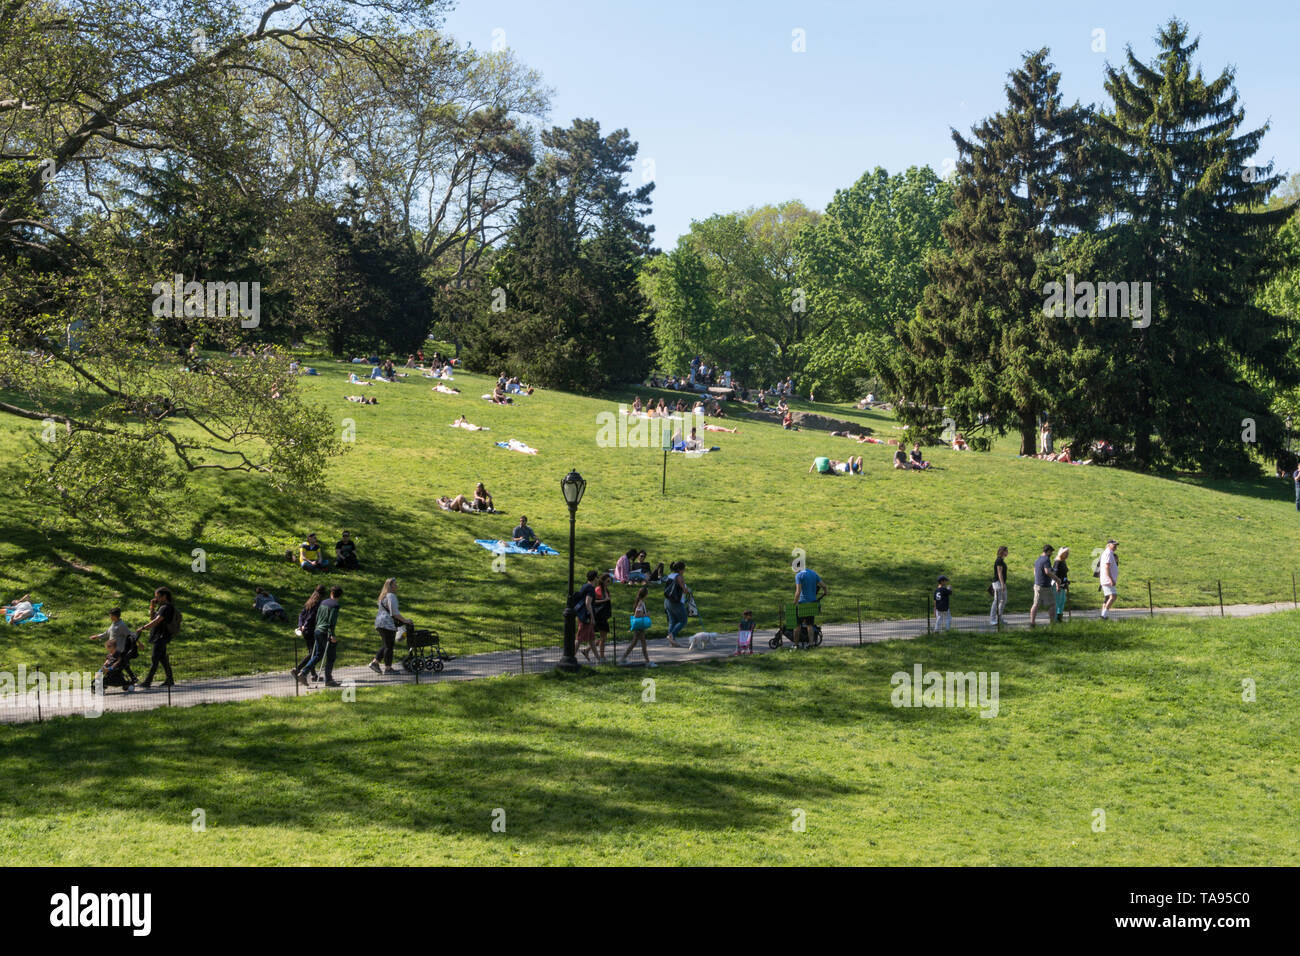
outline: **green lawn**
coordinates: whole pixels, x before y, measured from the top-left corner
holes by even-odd
[[[1300,865],[1300,796],[1297,613],[1267,618],[1077,623],[1050,631],[947,636],[645,671],[609,670],[582,677],[533,676],[362,691],[353,704],[332,695],[70,719],[0,729],[0,860],[27,864],[413,864],[432,863]],[[1000,712],[990,720],[957,708],[898,709],[891,705],[891,675],[920,663],[926,670],[998,672]],[[642,702],[646,673],[656,680],[654,702]],[[1245,678],[1255,681],[1257,701],[1242,701]],[[806,832],[792,830],[795,809],[805,812]],[[497,809],[504,811],[505,833],[490,829]],[[205,813],[206,832],[191,828],[196,809]],[[1105,832],[1094,832],[1097,809],[1105,812]]]
[[[574,466],[590,481],[579,515],[578,568],[608,568],[629,545],[645,546],[653,561],[687,559],[706,627],[728,628],[747,604],[768,627],[789,587],[792,551],[803,548],[832,591],[827,618],[850,619],[860,596],[865,618],[919,616],[938,572],[953,578],[956,613],[982,612],[994,550],[1000,542],[1011,546],[1012,610],[1025,609],[1031,564],[1043,542],[1073,547],[1077,608],[1097,605],[1087,568],[1092,551],[1112,534],[1122,540],[1123,604],[1145,604],[1148,577],[1158,604],[1215,603],[1221,578],[1227,602],[1290,599],[1300,523],[1283,482],[1210,483],[1018,459],[1009,440],[987,454],[929,450],[936,468],[927,474],[891,471],[890,450],[812,432],[785,432],[776,424],[740,421],[737,435],[708,433],[721,452],[694,459],[670,455],[667,496],[660,494],[662,454],[654,449],[597,446],[597,416],[634,392],[593,399],[543,390],[507,409],[478,399],[491,385],[483,375],[457,375],[461,396],[436,395],[422,378],[368,388],[381,404],[367,408],[344,401],[350,366],[313,356],[321,375],[302,381],[338,421],[355,421],[355,443],[331,467],[328,494],[315,502],[274,495],[254,480],[226,477],[201,479],[173,522],[121,535],[63,525],[44,526],[17,493],[12,470],[0,475],[11,492],[0,535],[0,590],[7,598],[30,589],[55,617],[47,624],[0,629],[0,669],[25,664],[83,669],[96,662],[85,636],[103,628],[105,608],[120,602],[137,625],[155,585],[171,585],[186,616],[186,633],[172,652],[181,677],[285,667],[292,650],[288,629],[264,624],[250,612],[253,586],[264,584],[294,613],[316,581],[279,557],[312,529],[330,544],[345,527],[359,539],[366,569],[347,578],[342,628],[352,637],[370,635],[374,600],[385,575],[399,577],[404,610],[442,630],[454,650],[480,649],[479,635],[512,637],[517,624],[534,640],[555,640],[568,565],[565,556],[509,559],[502,573],[472,539],[507,536],[522,512],[548,543],[567,551],[567,518],[558,480]],[[494,516],[451,515],[436,509],[438,494],[468,493],[481,478],[504,513]],[[867,459],[864,477],[822,477],[805,473],[815,454],[843,457],[859,452]],[[6,463],[39,432],[39,424],[0,421]],[[820,405],[817,410],[863,421],[885,436],[902,434],[888,416]],[[535,457],[496,448],[492,442],[515,438],[541,449]],[[461,412],[493,430],[474,434],[447,426]],[[195,548],[206,551],[207,571],[191,571]]]

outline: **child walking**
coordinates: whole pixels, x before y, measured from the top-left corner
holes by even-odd
[[[638,591],[635,599],[630,621],[631,640],[623,658],[625,664],[633,649],[640,643],[646,667],[657,667],[656,663],[650,661],[646,642],[647,634],[652,622],[647,613],[645,601],[648,595],[648,587],[642,586]]]
[[[940,632],[949,629],[952,623],[950,608],[950,602],[952,591],[948,584],[948,577],[940,575],[938,579],[936,589],[934,593],[934,603],[936,615],[936,631]]]

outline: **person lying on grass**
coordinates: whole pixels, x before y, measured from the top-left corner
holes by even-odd
[[[463,494],[459,494],[453,498],[444,495],[438,498],[439,507],[443,510],[468,513],[477,513],[478,509],[474,505],[471,499],[467,499]]]
[[[361,387],[368,387],[372,385],[372,382],[359,378],[354,371],[350,375],[348,380],[350,384]]]
[[[462,413],[450,426],[472,431],[485,430],[489,430],[486,426],[479,426],[468,422],[465,416]]]
[[[862,472],[862,460],[860,456],[851,458],[847,461],[841,461],[822,456],[815,458],[807,473],[830,474],[856,474]]]
[[[28,593],[14,601],[3,605],[3,610],[9,614],[9,623],[16,624],[35,616],[36,611]]]
[[[440,393],[456,395],[460,394],[460,390],[440,383],[432,387],[432,390]]]
[[[738,428],[728,428],[718,425],[705,422],[703,426],[705,430],[716,432],[724,432],[734,434],[738,432]]]
[[[345,397],[347,401],[357,403],[369,405],[377,405],[377,398],[373,397],[368,397],[356,395],[350,395]]]

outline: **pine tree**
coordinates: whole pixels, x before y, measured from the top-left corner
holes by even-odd
[[[1103,399],[1122,427],[1139,467],[1194,464],[1209,472],[1249,471],[1252,440],[1261,453],[1275,458],[1284,451],[1283,423],[1268,409],[1271,392],[1297,383],[1297,370],[1288,362],[1284,320],[1260,307],[1258,292],[1278,268],[1277,231],[1295,210],[1294,204],[1263,209],[1269,194],[1281,181],[1272,168],[1249,165],[1268,126],[1246,131],[1232,67],[1208,81],[1192,61],[1200,40],[1190,40],[1187,25],[1173,18],[1158,33],[1159,52],[1149,66],[1128,50],[1126,68],[1106,70],[1106,87],[1114,107],[1098,116],[1103,144],[1100,166],[1110,199],[1104,260],[1115,272],[1114,281],[1150,281],[1154,299],[1149,324],[1139,329],[1120,321],[1125,330],[1097,380],[1110,392]]]
[[[930,281],[916,316],[899,327],[904,349],[887,377],[905,401],[904,416],[921,424],[936,421],[941,406],[963,431],[978,431],[984,421],[1001,433],[1012,427],[1021,433],[1021,454],[1035,451],[1038,412],[1052,407],[1060,398],[1059,370],[1067,365],[1060,326],[1044,312],[1044,287],[1059,237],[1088,226],[1092,214],[1087,201],[1083,139],[1088,112],[1077,104],[1064,106],[1058,81],[1044,48],[1027,56],[1005,86],[1008,108],[974,127],[970,140],[952,131],[959,155],[955,169],[954,214],[942,227],[949,249],[932,254],[928,266]]]

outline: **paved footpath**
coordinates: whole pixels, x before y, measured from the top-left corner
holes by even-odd
[[[338,667],[333,674],[344,688],[326,688],[321,684],[301,685],[286,671],[177,682],[170,690],[157,685],[150,689],[127,692],[111,688],[101,702],[104,710],[116,712],[254,699],[346,691],[417,682],[412,674],[379,675],[364,665]],[[551,670],[559,663],[561,648],[553,646],[520,651],[516,649],[459,657],[447,662],[442,673],[418,675],[418,684]],[[823,627],[823,646],[842,646],[912,638],[928,634],[926,618],[827,625]],[[99,707],[100,701],[78,693],[62,696],[46,693],[38,708],[33,698],[0,700],[0,723],[24,722],[64,715],[86,715]],[[650,658],[660,667],[733,656],[737,647],[734,632],[708,648],[669,647],[664,639],[656,639]],[[1293,610],[1292,603],[1229,605],[1222,610],[1227,616],[1244,617]],[[996,631],[984,615],[953,618],[953,631],[974,635]],[[1214,606],[1155,609],[1158,616],[1219,617],[1221,608]],[[775,631],[757,631],[754,641],[754,654],[774,653],[767,643]],[[1112,611],[1112,617],[1120,619],[1148,617],[1148,609],[1132,608]],[[1028,628],[1028,613],[1004,616],[1004,627]],[[644,667],[639,649],[626,667]],[[1042,614],[1039,625],[1047,635],[1055,625],[1043,623],[1048,617]],[[348,652],[354,652],[361,642],[344,640]],[[1097,618],[1098,611],[1074,614],[1076,618]],[[627,648],[624,639],[617,644],[620,658]],[[578,663],[588,666],[580,654]]]

